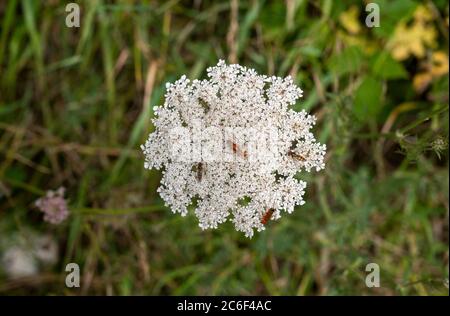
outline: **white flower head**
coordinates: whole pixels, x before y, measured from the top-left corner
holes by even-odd
[[[207,69],[208,80],[191,80],[183,76],[173,84],[167,82],[164,106],[155,107],[154,131],[141,147],[145,156],[145,168],[163,169],[163,177],[158,191],[168,207],[174,212],[184,216],[193,208],[202,229],[214,228],[231,218],[236,230],[244,232],[247,237],[252,237],[255,230],[263,231],[268,220],[278,220],[283,212],[292,213],[296,205],[303,205],[306,183],[295,178],[302,172],[323,169],[326,146],[317,142],[310,130],[315,123],[315,118],[304,111],[297,112],[289,108],[302,96],[302,90],[295,85],[291,77],[284,78],[259,75],[253,70],[236,64],[228,65],[221,59],[216,66]]]

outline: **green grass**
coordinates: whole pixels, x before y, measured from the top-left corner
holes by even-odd
[[[233,8],[232,1],[79,1],[82,12],[80,29],[65,27],[65,1],[10,1],[0,2],[0,255],[18,236],[26,240],[35,233],[50,234],[59,242],[59,261],[55,266],[45,268],[36,276],[11,280],[0,269],[0,294],[77,294],[210,295],[448,295],[448,210],[448,148],[438,151],[431,145],[438,138],[448,143],[448,72],[433,79],[425,90],[417,92],[412,84],[414,76],[425,69],[432,52],[443,51],[448,55],[448,1],[380,1],[381,28],[366,29],[364,7],[361,1],[240,1]],[[228,222],[215,231],[200,231],[193,213],[183,218],[164,207],[156,191],[160,177],[159,172],[144,170],[139,146],[151,131],[152,107],[162,103],[166,83],[186,73],[190,78],[204,77],[207,67],[216,64],[219,58],[236,61],[266,74],[284,76],[291,74],[304,91],[304,98],[294,106],[296,110],[305,109],[319,117],[314,132],[328,146],[326,170],[304,176],[308,184],[305,205],[278,221],[269,223],[265,231],[248,240]],[[392,58],[389,46],[396,26],[402,21],[410,22],[417,5],[426,5],[434,15],[428,23],[436,32],[435,44],[427,47],[424,57],[410,56],[401,62]],[[44,222],[32,203],[46,191],[62,185],[66,187],[72,214],[66,222],[56,227]],[[362,30],[354,36],[348,33],[338,17],[352,5],[357,5]],[[81,289],[69,289],[64,286],[65,266],[69,262],[79,263],[82,271]],[[365,287],[365,265],[371,262],[379,264],[381,271],[381,288]]]

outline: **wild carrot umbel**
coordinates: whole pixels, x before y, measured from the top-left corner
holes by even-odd
[[[238,65],[226,65],[222,60],[217,65],[208,69],[208,80],[191,80],[183,76],[173,84],[168,83],[164,106],[155,107],[155,130],[141,147],[145,156],[145,168],[163,169],[163,177],[158,191],[165,202],[174,212],[186,216],[190,204],[194,208],[201,229],[216,228],[230,217],[238,231],[244,232],[247,237],[253,237],[254,229],[261,231],[268,219],[262,220],[267,210],[272,210],[270,218],[275,220],[281,217],[281,211],[293,212],[295,206],[304,204],[303,196],[306,183],[295,178],[298,172],[323,169],[326,146],[317,142],[310,130],[315,123],[315,118],[304,111],[297,112],[289,108],[302,94],[302,90],[295,85],[291,77],[283,78],[258,75],[255,70]]]

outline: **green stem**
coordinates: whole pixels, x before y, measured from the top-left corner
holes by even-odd
[[[154,212],[166,210],[166,207],[159,205],[151,205],[147,206],[132,208],[115,209],[97,208],[71,208],[71,211],[75,213],[79,213],[91,215],[125,215],[133,213],[137,213]]]

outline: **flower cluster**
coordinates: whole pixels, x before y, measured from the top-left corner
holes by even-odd
[[[236,64],[228,65],[222,60],[216,66],[207,69],[208,80],[191,80],[183,76],[173,84],[166,83],[165,105],[154,108],[155,114],[153,121],[155,128],[142,148],[145,158],[145,168],[162,169],[163,177],[158,191],[161,197],[174,213],[180,213],[184,216],[193,208],[202,229],[215,228],[230,218],[238,231],[244,232],[247,237],[252,237],[255,229],[259,231],[264,230],[267,219],[278,220],[283,211],[291,213],[296,205],[303,205],[306,183],[296,178],[301,171],[323,170],[326,146],[317,142],[310,130],[315,123],[315,118],[304,111],[296,112],[290,108],[302,94],[302,90],[295,85],[291,77],[282,78],[260,75],[254,70]],[[214,150],[210,150],[212,141],[216,145]],[[219,132],[213,133],[205,132],[212,129]]]
[[[67,218],[69,214],[69,212],[66,200],[64,198],[65,189],[61,186],[56,192],[51,190],[47,191],[46,195],[35,202],[36,207],[42,212],[44,213],[44,221],[54,224],[59,224]]]

